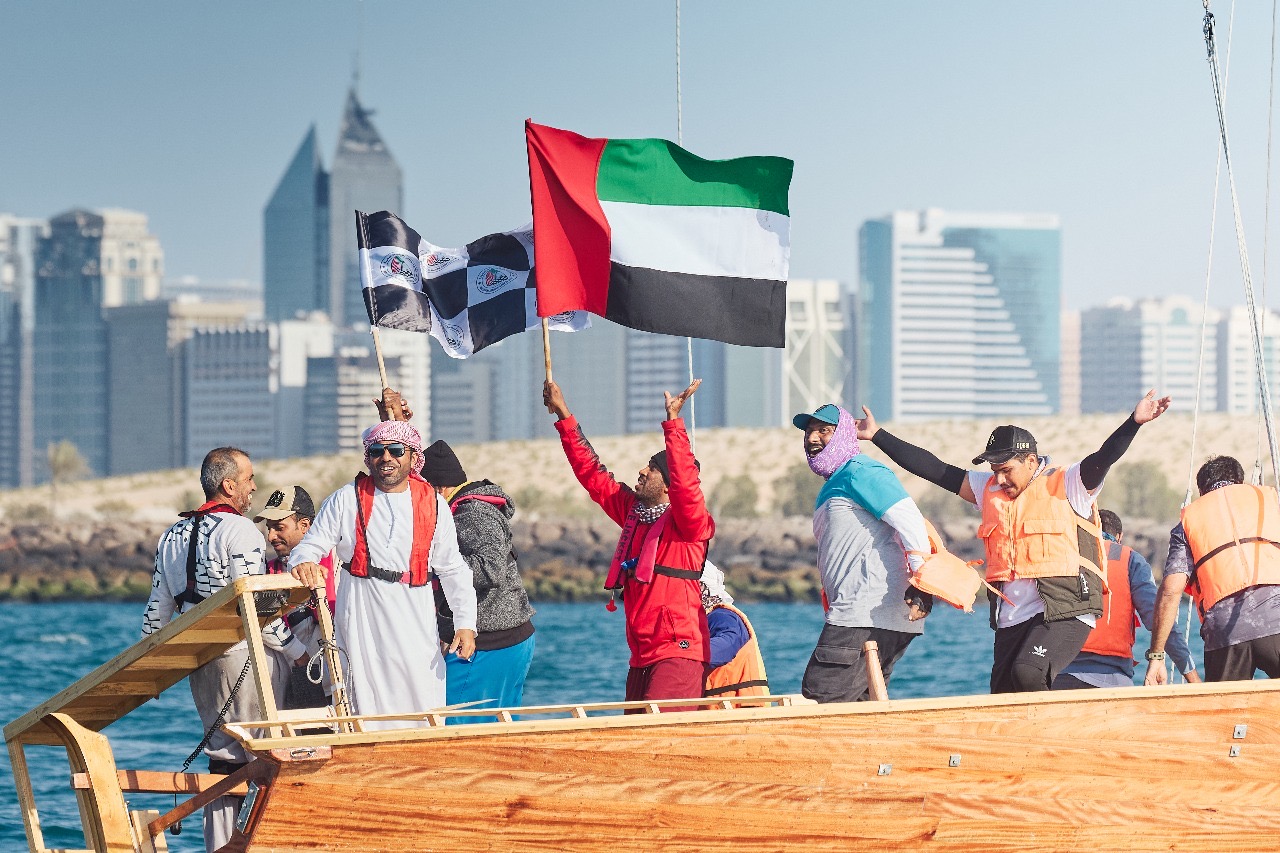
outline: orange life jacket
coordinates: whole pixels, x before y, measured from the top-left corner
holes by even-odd
[[[986,580],[993,583],[1023,578],[1077,577],[1082,568],[1094,573],[1105,586],[1104,553],[1096,505],[1089,519],[1080,518],[1072,508],[1066,494],[1065,468],[1046,469],[1035,477],[1016,498],[1009,499],[992,477],[979,499],[983,518],[977,535],[985,541],[987,560]]]
[[[983,561],[965,562],[947,550],[944,542],[932,524],[926,518],[924,521],[930,548],[929,554],[913,551],[906,552],[924,557],[924,563],[908,578],[911,585],[942,600],[967,613],[973,612],[973,604],[979,591],[984,584],[976,569]]]
[[[425,481],[413,476],[408,479],[413,509],[413,535],[408,571],[399,579],[411,586],[424,586],[430,581],[428,561],[436,524],[436,491]],[[366,577],[370,575],[369,554],[367,540],[367,526],[373,507],[375,487],[371,478],[363,472],[354,479],[357,502],[357,519],[353,557],[345,567],[354,577]],[[380,578],[390,580],[387,570],[375,567],[374,572]]]
[[[1280,584],[1280,509],[1274,489],[1245,484],[1235,484],[1214,489],[1182,509],[1182,522],[1195,567],[1187,589],[1199,608],[1202,620],[1209,609],[1225,597],[1254,586]]]
[[[731,661],[710,671],[706,679],[705,696],[760,696],[769,695],[767,677],[756,634],[749,620],[741,611],[729,604],[719,604],[724,608],[736,614],[746,626],[749,638]]]
[[[1132,601],[1129,577],[1129,566],[1132,549],[1117,543],[1108,543],[1107,574],[1108,600],[1104,603],[1102,616],[1098,617],[1096,625],[1089,634],[1081,651],[1112,657],[1131,658],[1134,643],[1137,620]]]

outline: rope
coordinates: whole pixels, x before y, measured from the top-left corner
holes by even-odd
[[[244,667],[231,690],[226,701],[218,713],[214,721],[205,733],[199,744],[185,760],[179,773],[186,773],[190,766],[206,747],[214,734],[222,725],[239,691],[251,668],[252,661],[251,657],[246,659]],[[171,833],[176,836],[182,832],[181,821],[177,821],[170,828]],[[174,798],[174,807],[178,806],[178,796],[175,791]]]
[[[1275,80],[1277,0],[1273,0],[1270,48],[1269,80],[1264,207],[1262,298],[1264,309],[1260,319],[1261,333],[1265,339],[1267,312],[1267,289],[1268,281],[1270,198],[1273,117]],[[1256,448],[1255,453],[1254,480],[1255,484],[1262,485],[1262,443],[1263,421],[1260,410],[1255,423]]]
[[[1244,282],[1259,393],[1272,461],[1273,482],[1280,486],[1280,452],[1274,427],[1272,404],[1263,353],[1259,316],[1230,154],[1225,113],[1225,97],[1217,56],[1214,32],[1214,17],[1208,9],[1208,0],[1205,0],[1205,14],[1203,28],[1217,113],[1223,160],[1226,164],[1237,240],[1237,248]]]
[[[681,42],[681,0],[675,0],[676,19],[675,24],[676,113],[677,125],[677,144],[683,148],[682,93]],[[691,451],[694,447],[696,424],[696,400],[692,397],[688,399],[689,415],[688,431]],[[688,378],[690,385],[694,380],[694,368],[692,344],[692,337],[686,337],[686,349]]]

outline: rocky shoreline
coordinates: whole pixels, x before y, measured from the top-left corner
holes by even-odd
[[[53,523],[0,525],[0,601],[21,602],[80,601],[145,601],[150,591],[155,545],[165,525],[66,521]],[[710,558],[726,571],[729,590],[742,601],[817,602],[821,596],[810,519],[796,518],[726,519],[719,523]],[[589,519],[536,517],[516,523],[514,534],[525,586],[534,602],[598,601],[607,597],[600,587],[618,536],[618,528],[605,518]],[[1146,522],[1132,522],[1126,541],[1150,559],[1158,571],[1163,562],[1169,526]],[[939,529],[954,552],[968,561],[982,557],[971,520],[939,524]]]

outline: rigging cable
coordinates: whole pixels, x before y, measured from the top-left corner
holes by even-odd
[[[1262,299],[1263,310],[1259,319],[1261,335],[1265,341],[1267,314],[1268,316],[1267,301],[1269,262],[1269,221],[1270,217],[1272,141],[1275,84],[1277,0],[1273,0],[1271,26],[1266,153],[1266,166],[1264,186],[1264,209]],[[1263,422],[1260,406],[1255,427],[1256,448],[1255,452],[1254,483],[1262,485],[1262,442]]]
[[[675,0],[676,19],[675,24],[675,61],[677,145],[683,148],[682,95],[681,44],[681,0]],[[694,446],[694,435],[696,427],[696,400],[691,396],[687,402],[689,409],[689,426],[688,431],[691,450]],[[692,343],[692,337],[686,337],[686,350],[688,377],[689,385],[694,382],[694,367]]]
[[[1225,112],[1225,95],[1218,62],[1214,33],[1214,17],[1208,8],[1209,0],[1204,0],[1205,12],[1203,30],[1215,99],[1223,160],[1225,164],[1231,196],[1238,251],[1250,320],[1250,329],[1261,405],[1272,463],[1273,482],[1280,485],[1280,453],[1274,428],[1272,404],[1262,346],[1258,310],[1230,153]]]

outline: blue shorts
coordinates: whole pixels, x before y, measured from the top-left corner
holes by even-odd
[[[456,654],[446,654],[446,702],[453,705],[481,700],[494,700],[475,707],[510,708],[522,705],[524,684],[534,652],[536,635],[532,635],[514,646],[488,651],[476,651],[470,661],[459,658]],[[447,717],[447,724],[495,722],[496,716]]]

